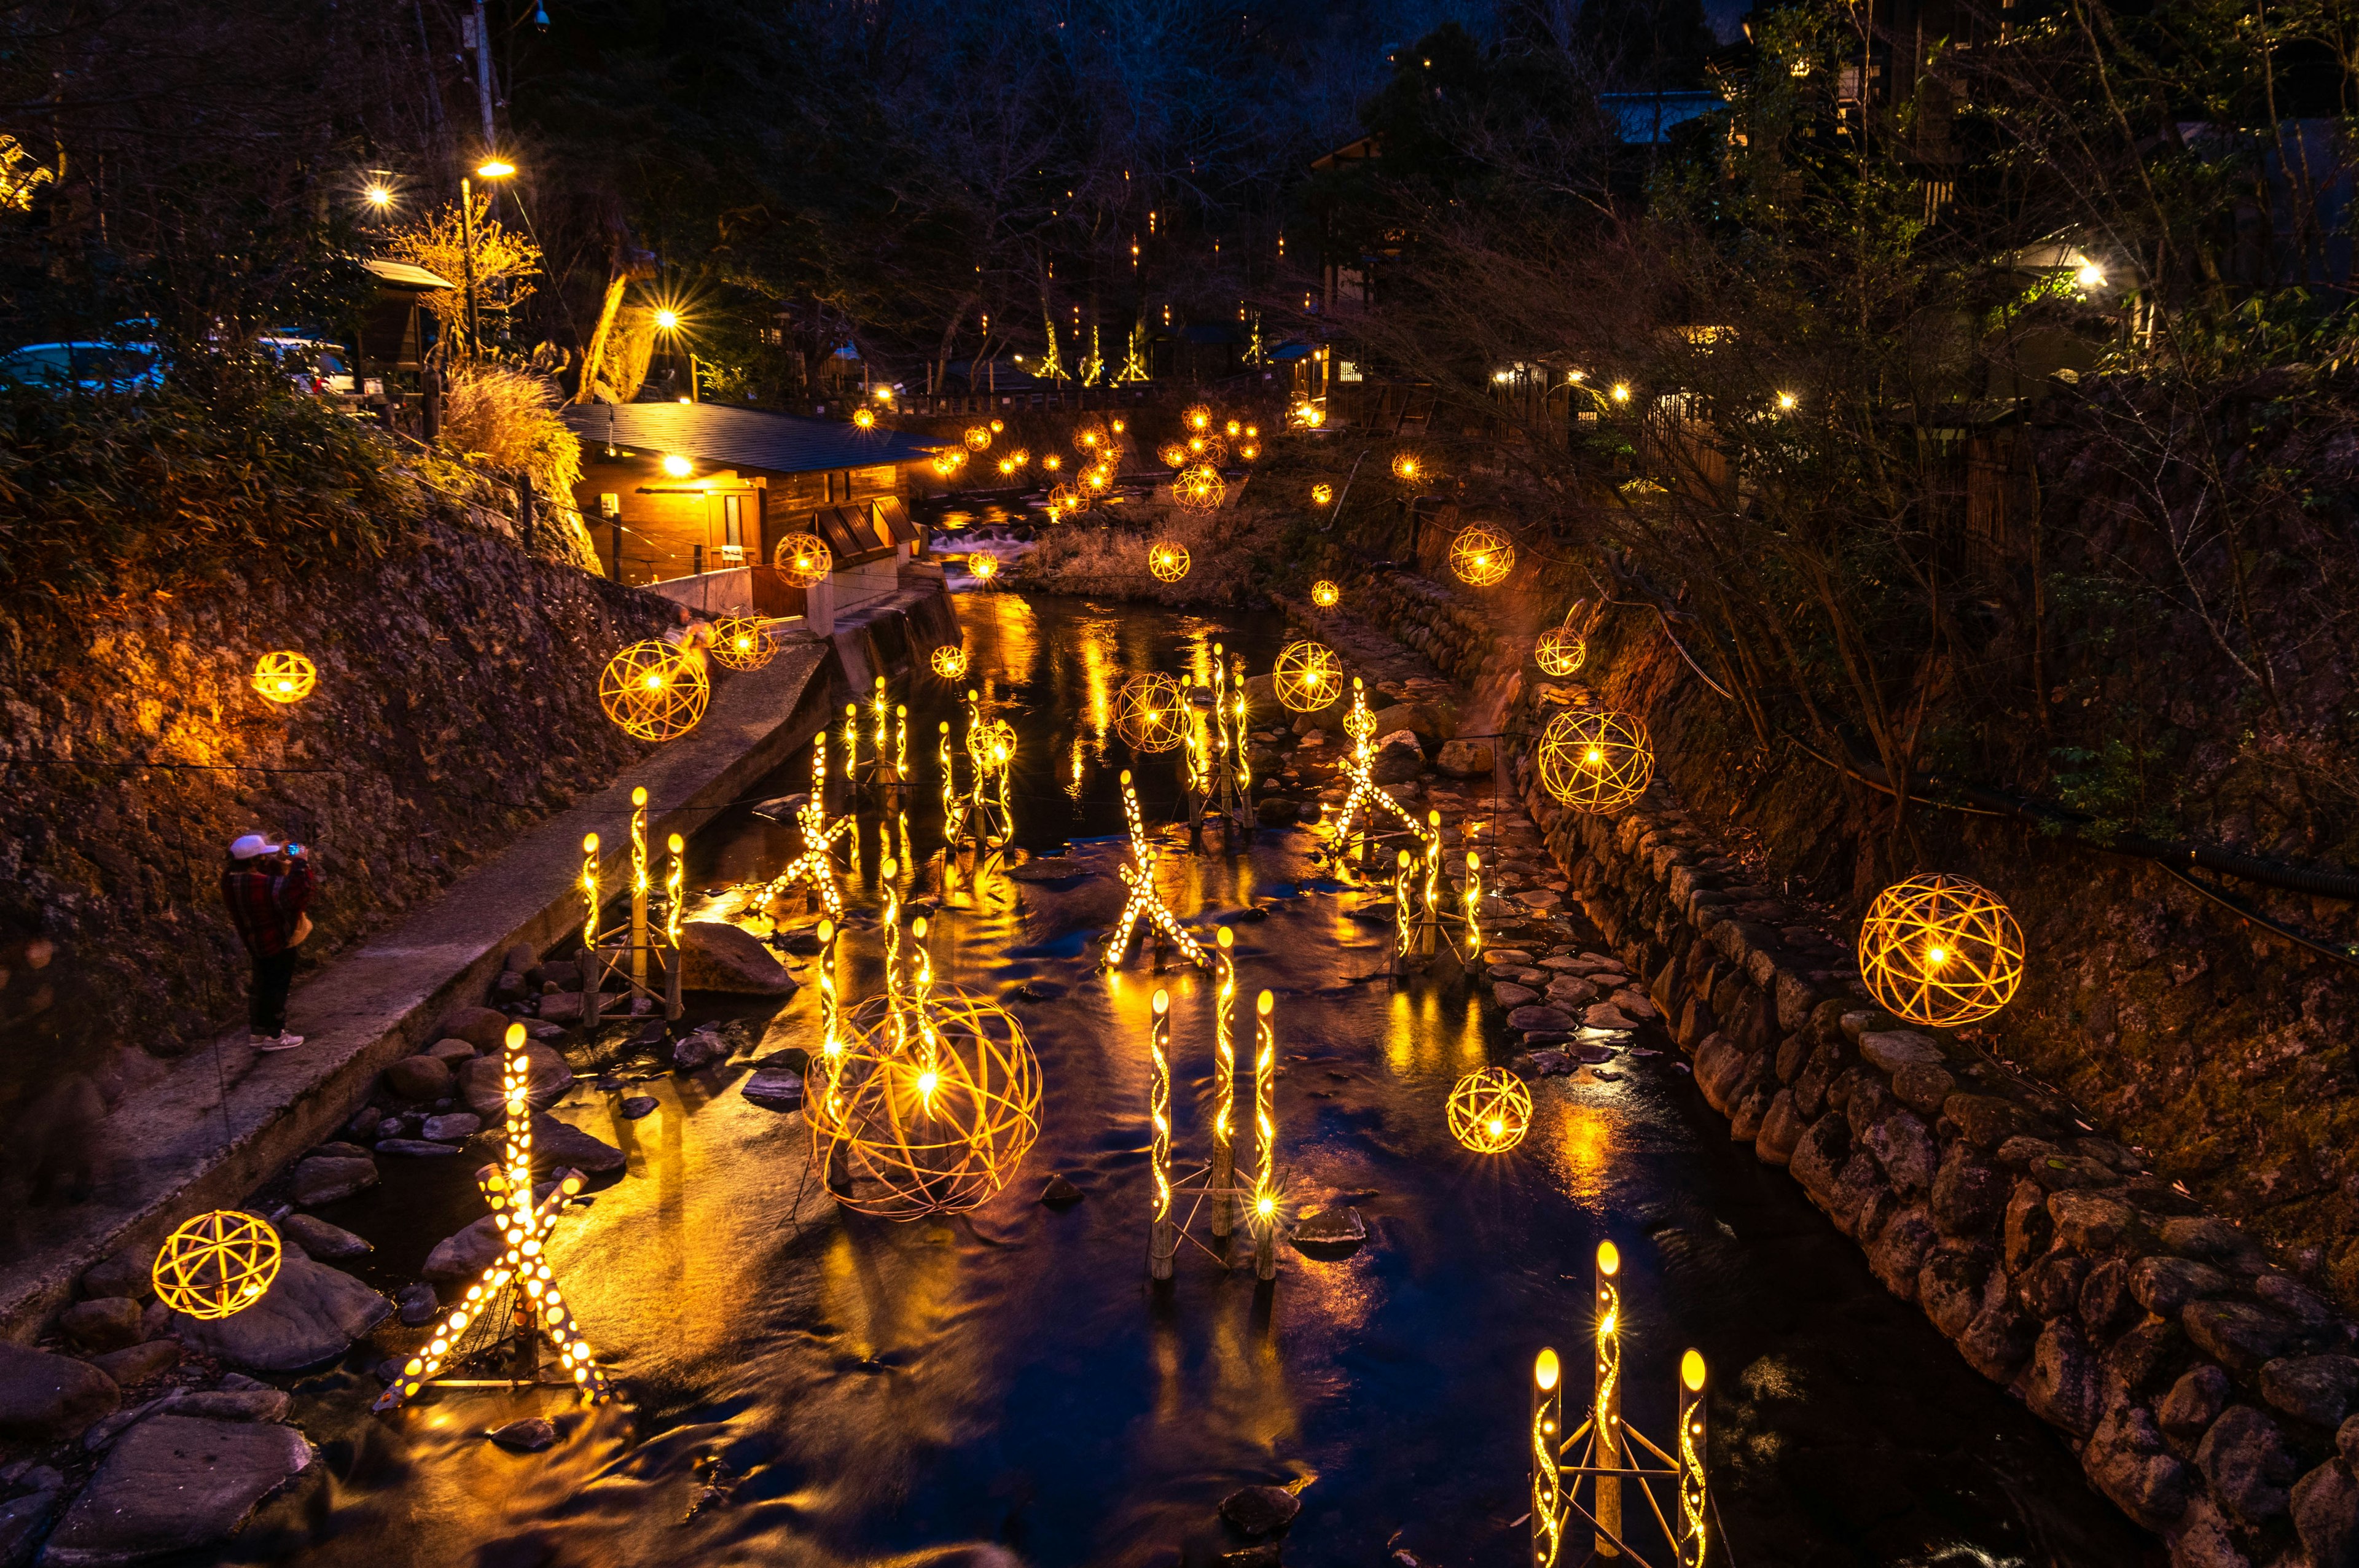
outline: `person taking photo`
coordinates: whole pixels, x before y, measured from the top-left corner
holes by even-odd
[[[286,1032],[286,1009],[299,947],[312,928],[305,908],[315,886],[312,867],[302,844],[276,844],[260,833],[247,833],[232,842],[223,877],[223,896],[253,962],[249,1023],[253,1048],[262,1052],[291,1050],[304,1044],[303,1037]]]

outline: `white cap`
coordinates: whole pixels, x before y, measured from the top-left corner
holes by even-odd
[[[279,851],[284,846],[269,841],[263,834],[250,833],[236,838],[229,848],[230,856],[235,860],[247,860]]]

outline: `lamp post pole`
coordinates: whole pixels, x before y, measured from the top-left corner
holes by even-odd
[[[469,177],[462,176],[462,250],[463,286],[465,289],[465,316],[469,353],[472,358],[480,353],[480,337],[473,252],[473,234],[472,220],[472,184]]]

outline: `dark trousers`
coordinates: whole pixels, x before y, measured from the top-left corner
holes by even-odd
[[[288,999],[299,956],[296,950],[290,949],[276,955],[254,957],[250,1010],[250,1030],[255,1035],[277,1036],[284,1032]]]

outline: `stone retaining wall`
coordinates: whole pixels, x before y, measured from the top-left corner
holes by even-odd
[[[1329,546],[1321,566],[1346,587],[1345,607],[1353,617],[1379,627],[1428,659],[1441,674],[1472,688],[1478,684],[1483,668],[1495,656],[1516,657],[1492,618],[1480,608],[1459,600],[1439,584],[1409,573],[1396,570],[1370,571],[1343,551]]]
[[[2130,1516],[2167,1537],[2176,1564],[2299,1563],[2322,1568],[2359,1563],[2358,1328],[2292,1277],[2271,1266],[2258,1245],[2075,1116],[2070,1105],[1959,1038],[1905,1027],[1867,1005],[1845,948],[1746,877],[1657,784],[1640,804],[1610,817],[1568,812],[1544,795],[1527,755],[1514,762],[1514,780],[1586,913],[1649,988],[1710,1102],[1766,1163],[1785,1166],[1833,1223],[1863,1247],[1885,1288],[1919,1304],[1968,1361],[2069,1436],[2093,1484]],[[1542,708],[1518,719],[1544,723],[1560,692],[1539,687]]]

